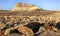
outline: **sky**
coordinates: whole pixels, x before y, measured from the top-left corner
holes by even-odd
[[[38,8],[42,8],[46,10],[60,10],[60,0],[0,0],[0,10],[12,10],[14,7],[18,2],[22,2],[28,4],[35,4],[33,5],[40,7]]]

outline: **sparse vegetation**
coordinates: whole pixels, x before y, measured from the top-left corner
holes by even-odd
[[[17,10],[18,9],[19,11],[13,11],[12,10],[11,11],[10,10],[8,11],[8,10],[0,10],[0,36],[53,36],[54,33],[54,36],[58,36],[59,35],[60,36],[60,16],[59,15],[60,15],[60,12],[56,12],[56,11],[47,11],[36,7],[36,6],[30,5],[28,6],[28,5],[26,5],[24,4],[25,5],[24,8],[22,10],[25,8],[25,11],[22,11],[20,10],[22,8],[20,7],[20,9],[18,9],[19,7],[16,9],[16,8],[14,10]],[[30,10],[29,9],[27,9],[28,7],[30,8]],[[32,8],[30,8],[30,7],[32,7]],[[31,9],[33,9],[32,11]],[[19,5],[22,6],[22,5]],[[29,6],[31,6],[29,7]],[[20,4],[21,4],[21,3]],[[25,7],[26,7],[26,8]],[[29,10],[29,11],[28,10]],[[31,11],[30,10],[31,10]]]
[[[44,31],[44,32],[48,30],[51,30],[55,32],[59,32],[60,29],[60,27],[59,27],[60,25],[59,25],[60,23],[59,23],[60,21],[59,22],[56,22],[56,20],[53,20],[53,18],[50,17],[50,18],[45,16],[4,16],[2,17],[2,16],[0,16],[0,24],[1,26],[0,26],[0,30],[1,32],[6,32],[4,33],[6,35],[10,34],[11,30],[13,30],[14,31],[15,29],[18,29],[19,26],[24,25],[22,27],[24,26],[24,27],[27,27],[27,26],[25,26],[25,25],[28,25],[28,23],[31,23],[31,22],[39,22],[41,24],[44,24],[41,29],[39,28],[39,30],[38,31],[40,31],[41,34]],[[38,25],[35,25],[36,28]],[[31,24],[30,26],[32,26]],[[33,29],[34,27],[32,27]],[[44,29],[43,27],[45,27]],[[7,32],[9,32],[8,34]],[[44,26],[44,25],[46,25]],[[47,27],[49,27],[47,28]],[[32,29],[34,31],[34,30]],[[44,30],[46,30],[44,31]],[[36,24],[37,24],[37,23]],[[28,27],[29,28],[29,27]],[[23,31],[22,31],[23,32]],[[28,31],[27,31],[28,32]],[[21,32],[20,32],[21,33]],[[39,33],[39,32],[38,33]],[[22,34],[23,34],[23,33]]]

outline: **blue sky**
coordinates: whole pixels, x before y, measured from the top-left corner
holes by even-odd
[[[0,0],[0,10],[12,10],[10,9],[14,8],[15,5],[19,2],[27,3],[28,4],[33,4],[44,9],[49,10],[60,10],[60,0]]]

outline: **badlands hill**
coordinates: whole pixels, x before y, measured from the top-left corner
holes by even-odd
[[[21,3],[17,3],[17,4],[13,9],[12,11],[31,11],[39,9],[41,10],[43,10],[38,7],[30,4]]]
[[[15,7],[11,10],[0,10],[0,15],[4,16],[2,15],[6,16],[4,15],[17,15],[30,16],[36,16],[45,15],[49,15],[60,14],[60,12],[56,11],[51,11],[45,10],[34,5],[23,3],[19,2],[21,3],[17,3]]]

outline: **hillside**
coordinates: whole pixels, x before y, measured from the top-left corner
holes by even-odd
[[[21,3],[17,3],[16,6],[11,10],[14,11],[29,11],[27,12],[32,11],[38,9],[42,10],[42,9],[38,7],[31,4]]]

